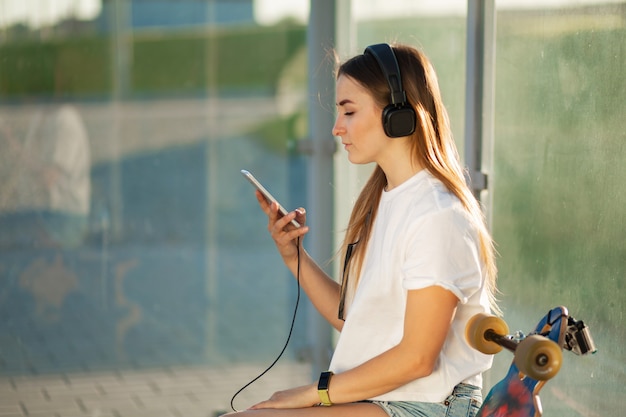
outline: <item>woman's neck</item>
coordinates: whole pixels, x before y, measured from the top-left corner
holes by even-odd
[[[381,165],[381,168],[384,172],[387,180],[387,186],[385,187],[385,191],[390,191],[397,187],[425,168],[422,165],[416,161],[412,161],[405,155],[394,160],[389,161],[385,166]]]

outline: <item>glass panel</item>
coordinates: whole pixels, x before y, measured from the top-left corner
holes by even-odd
[[[304,159],[289,152],[289,142],[305,135],[305,89],[289,88],[306,84],[306,26],[293,18],[261,25],[256,21],[257,5],[251,0],[176,1],[70,0],[63,2],[0,0],[0,10],[0,240],[0,388],[3,404],[32,415],[36,412],[115,415],[190,415],[229,409],[229,397],[271,363],[285,343],[294,308],[296,286],[283,265],[266,230],[266,222],[250,186],[238,171],[246,168],[255,174],[287,207],[305,206]],[[310,377],[305,355],[304,325],[300,324],[277,370],[236,399],[235,406],[245,407],[286,383],[297,385]],[[301,310],[297,321],[307,320]]]
[[[588,325],[598,348],[597,355],[580,357],[564,351],[564,362],[559,375],[541,390],[545,415],[621,416],[623,412],[624,367],[626,351],[621,343],[626,337],[623,322],[626,299],[623,290],[626,273],[626,252],[624,242],[626,193],[624,186],[624,145],[626,137],[623,119],[626,100],[626,87],[623,68],[626,64],[624,12],[626,5],[623,1],[600,5],[583,0],[570,7],[551,7],[549,2],[522,10],[511,9],[511,2],[503,1],[497,15],[496,126],[493,228],[499,251],[500,285],[505,316],[511,328],[529,332],[550,308],[560,305],[568,306],[570,314]],[[491,373],[495,381],[510,361],[511,355],[497,354],[500,371]]]

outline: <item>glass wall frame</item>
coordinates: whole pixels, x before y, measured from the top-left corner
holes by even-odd
[[[32,413],[62,409],[116,416],[124,406],[143,414],[203,415],[229,409],[231,396],[268,366],[286,342],[297,291],[267,235],[264,218],[238,169],[250,169],[289,208],[310,205],[309,160],[306,154],[308,99],[307,26],[291,17],[269,26],[254,23],[251,2],[226,0],[194,2],[177,14],[168,13],[162,2],[143,0],[103,0],[99,17],[86,21],[71,18],[36,31],[19,22],[0,28],[0,138],[27,142],[34,119],[63,103],[72,105],[80,116],[89,142],[89,208],[77,213],[81,240],[77,242],[60,227],[63,243],[42,239],[40,230],[15,234],[17,215],[0,227],[0,405]],[[490,218],[499,253],[501,304],[510,329],[529,331],[549,308],[562,304],[589,326],[600,351],[592,357],[577,357],[566,352],[562,372],[541,391],[545,415],[618,416],[626,361],[623,347],[624,225],[624,123],[624,2],[517,9],[505,0],[496,3],[494,142],[489,169]],[[416,9],[415,1],[395,1],[394,6],[404,17],[366,14],[383,1],[337,2],[337,45],[342,58],[361,52],[370,43],[396,40],[422,47],[435,65],[457,143],[463,154],[465,117],[467,2],[453,1],[451,9],[434,14]],[[300,307],[289,348],[276,367],[239,396],[234,404],[241,408],[282,388],[311,382],[313,338],[328,340],[329,327],[310,331],[312,310]],[[351,204],[371,167],[349,168],[340,151],[335,156],[335,198],[334,232],[340,237]],[[4,222],[21,198],[6,192],[16,180],[10,168],[23,157],[8,154],[6,142],[0,151],[1,207]],[[503,376],[513,356],[503,351],[486,379],[485,391]],[[31,224],[66,224],[30,203]]]

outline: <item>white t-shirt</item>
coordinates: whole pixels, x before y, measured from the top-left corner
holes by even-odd
[[[404,317],[408,291],[438,285],[454,293],[459,299],[457,311],[432,375],[416,380],[372,400],[438,402],[443,401],[458,383],[463,382],[482,387],[481,373],[491,367],[492,358],[473,349],[464,341],[465,326],[470,317],[480,312],[490,312],[480,256],[478,235],[460,201],[426,170],[422,170],[404,183],[388,192],[383,192],[363,266],[361,279],[350,305],[346,307],[346,319],[331,362],[330,370],[337,373],[349,370],[383,353],[399,343],[403,335]]]

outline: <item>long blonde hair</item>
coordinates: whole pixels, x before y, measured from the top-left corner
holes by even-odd
[[[478,231],[481,257],[485,270],[491,307],[496,313],[500,313],[496,300],[496,281],[497,273],[494,244],[488,231],[482,209],[467,184],[450,127],[447,112],[443,104],[435,71],[429,60],[421,51],[407,45],[393,45],[393,49],[401,72],[402,82],[407,95],[407,101],[414,107],[417,117],[416,131],[411,135],[411,155],[426,169],[446,186],[460,201],[468,213]],[[361,272],[367,246],[383,189],[387,184],[386,176],[382,169],[377,165],[354,204],[343,244],[340,253],[345,257],[349,245],[355,242],[347,269],[353,281],[350,285],[354,289]],[[338,67],[337,76],[346,75],[368,90],[381,109],[389,104],[390,90],[387,82],[378,64],[370,54],[356,55]]]

